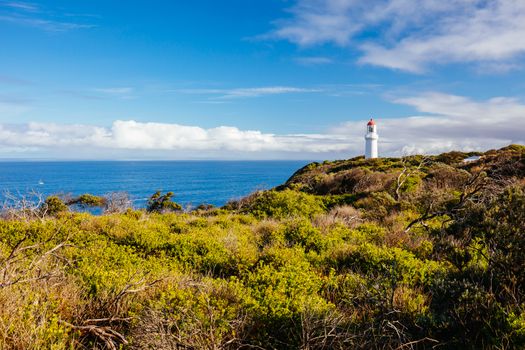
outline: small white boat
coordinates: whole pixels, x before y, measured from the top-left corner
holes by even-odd
[[[38,182],[38,185],[44,185],[43,179],[42,181],[41,178]]]

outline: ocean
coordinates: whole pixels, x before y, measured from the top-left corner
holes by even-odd
[[[150,196],[157,190],[175,192],[175,201],[185,206],[196,206],[204,203],[222,206],[230,200],[238,199],[260,189],[268,189],[283,183],[299,168],[309,163],[308,161],[85,161],[69,162],[15,161],[0,162],[0,199],[5,197],[5,193],[17,194],[25,194],[35,191],[46,196],[53,194],[66,194],[77,195],[85,193],[103,195],[112,192],[127,192],[133,201],[135,207],[143,207]]]

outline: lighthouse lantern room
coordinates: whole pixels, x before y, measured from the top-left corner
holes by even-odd
[[[379,138],[377,133],[376,124],[373,119],[369,119],[371,120],[367,124],[367,131],[365,137],[365,159],[378,158],[378,138]]]

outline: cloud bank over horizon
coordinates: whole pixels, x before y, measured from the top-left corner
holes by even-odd
[[[53,158],[130,159],[153,156],[163,159],[278,159],[316,159],[350,157],[362,154],[364,145],[363,138],[366,120],[347,122],[317,134],[285,134],[267,133],[256,130],[242,130],[234,126],[221,126],[209,128],[171,123],[138,122],[133,120],[115,120],[110,127],[76,124],[41,123],[13,124],[0,124],[0,157],[18,158],[31,157],[46,154]],[[498,97],[482,101],[475,101],[465,97],[435,92],[428,92],[416,96],[393,99],[393,102],[414,107],[421,114],[394,118],[377,118],[380,137],[380,153],[383,157],[417,153],[437,153],[453,150],[471,151],[502,147],[511,143],[525,144],[525,105],[516,99]]]

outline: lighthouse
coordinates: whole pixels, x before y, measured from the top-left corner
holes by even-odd
[[[371,120],[367,124],[367,131],[365,137],[366,146],[365,147],[365,159],[378,158],[378,139],[379,137],[377,133],[376,124],[373,119],[369,119]]]

